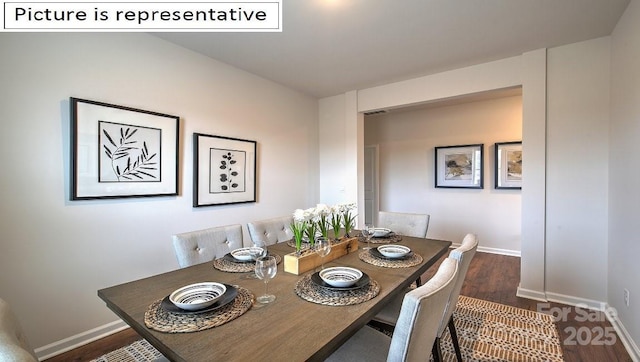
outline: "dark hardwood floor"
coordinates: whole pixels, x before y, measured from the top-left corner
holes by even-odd
[[[566,317],[556,322],[565,360],[569,362],[596,361],[632,361],[617,335],[612,335],[612,326],[601,313],[584,310],[578,310],[574,307],[555,303],[545,303],[518,297],[516,293],[520,278],[520,258],[477,252],[470,265],[461,294],[475,298],[487,300],[534,311],[550,311],[555,316],[561,316],[560,311],[566,311]],[[127,329],[123,331],[52,358],[45,360],[49,362],[65,362],[88,361],[141,338],[133,330]],[[439,266],[439,262],[423,276],[423,280],[430,278]]]

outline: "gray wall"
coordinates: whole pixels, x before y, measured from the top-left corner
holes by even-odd
[[[612,35],[610,152],[609,157],[609,194],[608,277],[608,303],[615,308],[624,325],[624,332],[635,340],[636,358],[640,359],[640,264],[638,260],[640,253],[640,237],[637,230],[640,211],[640,135],[640,52],[640,1],[632,0]],[[626,306],[623,301],[623,291],[626,287],[630,292],[630,305]]]
[[[317,100],[145,34],[86,34],[1,33],[0,79],[2,131],[0,135],[0,163],[3,167],[0,194],[3,216],[0,220],[0,295],[14,307],[33,345],[44,355],[107,332],[114,327],[111,323],[119,320],[96,295],[98,289],[178,268],[171,243],[171,234],[214,226],[240,223],[293,213],[294,209],[316,205],[318,192]],[[69,202],[69,123],[68,100],[72,96],[181,116],[180,153],[180,196],[172,197]],[[194,132],[256,140],[258,145],[258,203],[192,209],[192,136]]]
[[[428,107],[403,111],[395,110],[388,113],[365,117],[365,145],[378,145],[379,155],[379,188],[380,210],[402,212],[427,213],[431,215],[428,237],[460,242],[467,232],[476,233],[482,241],[482,249],[516,255],[520,254],[521,206],[520,190],[494,190],[494,146],[496,142],[518,141],[522,140],[522,99],[519,95],[479,101],[477,100],[455,105],[437,106],[437,102]],[[456,189],[434,188],[434,147],[471,144],[484,143],[484,189]]]

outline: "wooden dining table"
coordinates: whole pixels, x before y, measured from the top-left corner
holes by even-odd
[[[165,333],[148,328],[145,324],[145,313],[152,303],[167,296],[177,288],[194,283],[211,281],[240,286],[251,291],[255,297],[264,293],[265,284],[261,280],[248,278],[248,273],[237,273],[225,272],[215,269],[212,261],[99,290],[98,295],[110,309],[170,360],[194,362],[201,361],[245,361],[252,360],[275,361],[320,361],[325,359],[359,329],[365,325],[393,298],[404,291],[445,253],[451,245],[450,241],[418,238],[403,236],[399,244],[404,245],[423,258],[422,263],[416,266],[403,268],[387,268],[366,263],[357,256],[365,244],[360,242],[360,249],[325,264],[324,267],[339,266],[355,267],[367,274],[380,285],[379,294],[370,300],[355,305],[339,306],[321,305],[304,300],[295,293],[294,288],[302,276],[283,271],[283,262],[279,263],[277,276],[268,283],[269,292],[277,297],[273,303],[263,305],[256,303],[244,314],[217,327],[190,333]],[[286,243],[279,243],[268,247],[270,253],[277,254],[283,257],[294,250]]]

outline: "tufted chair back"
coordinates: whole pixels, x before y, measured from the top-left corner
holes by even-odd
[[[455,282],[445,313],[445,317],[443,320],[438,333],[438,337],[441,337],[445,329],[455,310],[460,292],[469,267],[470,263],[476,252],[479,243],[476,235],[469,233],[465,237],[459,247],[450,252],[449,257],[457,261],[459,271],[457,280]]]
[[[243,247],[243,241],[242,226],[239,224],[225,226],[215,227],[202,230],[188,232],[177,234],[172,236],[173,244],[178,262],[181,268],[213,260],[222,257],[233,250]]]
[[[426,238],[427,231],[429,225],[430,215],[426,214],[401,213],[393,212],[379,211],[378,216],[378,226],[390,229],[395,232],[403,235],[422,238]]]
[[[266,245],[272,245],[280,242],[284,242],[293,239],[293,234],[290,227],[293,221],[293,217],[291,214],[290,216],[286,216],[274,218],[251,222],[247,224],[248,231],[251,238],[254,243],[262,242]]]
[[[398,321],[393,333],[387,361],[409,361],[428,360],[429,350],[435,341],[445,308],[458,274],[458,264],[454,259],[446,258],[441,264],[435,275],[423,285],[406,294],[403,300]]]
[[[12,310],[7,302],[0,298],[0,361],[25,362],[34,362],[38,361],[34,352],[22,330],[21,326]]]

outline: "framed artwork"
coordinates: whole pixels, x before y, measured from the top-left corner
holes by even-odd
[[[256,202],[256,141],[194,133],[194,182],[193,207]]]
[[[455,146],[435,147],[435,187],[440,188],[483,188],[483,144],[475,144],[471,145],[463,145]]]
[[[519,140],[518,142],[511,142],[495,143],[495,189],[521,189],[522,185],[522,144]]]
[[[166,196],[174,196],[178,194],[178,167],[179,117],[160,113],[72,97],[70,101],[71,127],[71,200]]]

